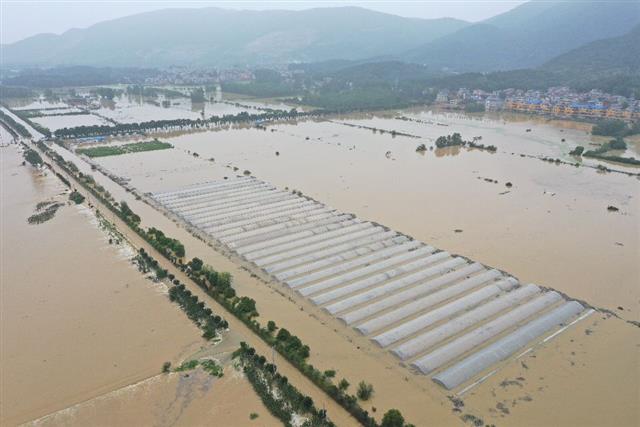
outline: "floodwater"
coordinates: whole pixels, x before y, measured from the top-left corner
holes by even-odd
[[[49,100],[42,98],[31,99],[29,98],[19,98],[15,99],[9,99],[6,104],[11,108],[17,110],[32,110],[51,109],[55,109],[66,108],[69,106],[63,102],[55,100]]]
[[[562,138],[584,144],[589,138],[584,132],[533,123],[497,124],[488,120],[468,120],[464,127],[456,124],[459,118],[434,130],[423,124],[378,118],[364,120],[350,119],[349,123],[417,134],[425,139],[396,136],[329,122],[305,122],[272,126],[272,130],[242,129],[196,133],[165,139],[176,147],[170,150],[99,159],[99,163],[116,174],[131,179],[131,185],[145,192],[169,190],[186,185],[250,171],[253,175],[283,188],[296,189],[335,208],[378,222],[442,249],[465,256],[511,273],[524,282],[532,282],[559,290],[596,306],[612,310],[625,319],[640,320],[640,267],[637,262],[640,252],[640,182],[638,178],[617,173],[603,173],[591,168],[553,164],[511,152],[555,157],[565,150],[552,144]],[[416,153],[415,148],[428,138],[461,130],[463,138],[483,135],[482,143],[497,145],[498,153],[455,148]],[[616,206],[619,212],[608,212],[608,206]],[[438,122],[445,123],[446,117],[441,116]]]
[[[53,174],[42,176],[29,166],[21,166],[22,159],[15,146],[1,148],[2,173],[1,306],[1,393],[0,424],[9,426],[25,422],[157,375],[165,361],[177,362],[203,345],[199,331],[177,307],[168,301],[165,286],[146,279],[129,261],[133,253],[128,245],[109,245],[107,235],[99,229],[95,215],[84,206],[67,205],[59,209],[53,219],[38,225],[29,225],[26,219],[33,213],[36,203],[49,200],[67,202],[67,190]],[[106,418],[95,422],[109,423]]]
[[[14,141],[13,136],[4,128],[5,127],[0,125],[0,146],[4,146],[9,144],[13,142]]]
[[[155,120],[189,119],[193,120],[238,113],[246,111],[248,109],[233,105],[222,103],[204,102],[206,103],[192,103],[189,98],[178,98],[169,100],[171,104],[168,108],[161,106],[164,98],[159,97],[151,102],[141,100],[139,97],[131,97],[123,96],[115,98],[113,102],[103,102],[101,108],[93,111],[96,114],[114,120],[119,123],[134,123]]]
[[[47,109],[39,110],[39,114],[43,116],[56,115],[68,113],[75,113],[83,111],[78,108],[72,107],[68,107],[66,108],[61,108]]]
[[[543,350],[526,354],[514,363],[510,363],[480,386],[461,397],[487,424],[535,427],[546,425],[563,426],[617,426],[632,427],[640,424],[640,413],[637,408],[640,397],[640,389],[638,385],[640,333],[636,326],[621,325],[621,321],[595,313],[546,344]]]
[[[281,110],[288,111],[295,108],[299,111],[306,111],[309,109],[305,106],[301,106],[296,104],[287,103],[286,100],[275,98],[256,98],[227,93],[223,93],[223,102],[237,103],[258,110],[268,109]]]
[[[178,426],[216,425],[223,426],[257,426],[271,427],[282,426],[281,422],[269,413],[244,377],[229,368],[222,379],[214,379],[209,374],[199,370],[185,374],[173,374],[156,376],[133,387],[127,387],[51,415],[32,424],[40,427],[57,426],[117,425]],[[249,416],[253,413],[258,415],[256,420],[251,421]]]
[[[555,146],[563,138],[585,144],[590,139],[582,125],[550,124],[533,121],[498,123],[472,119],[464,126],[439,126],[430,134],[418,128],[403,128],[404,120],[348,118],[349,123],[417,134],[421,139],[397,136],[331,123],[304,122],[271,126],[272,130],[239,129],[194,133],[167,139],[175,149],[99,159],[99,164],[118,175],[131,179],[130,184],[143,192],[161,191],[250,171],[254,175],[283,188],[295,189],[341,210],[353,212],[363,219],[373,220],[450,252],[461,254],[516,275],[522,281],[552,287],[593,305],[608,308],[624,319],[637,320],[640,312],[638,257],[638,181],[636,177],[544,162],[510,152],[559,157],[565,148]],[[576,325],[529,355],[524,366],[514,361],[468,394],[469,403],[462,413],[474,414],[488,421],[514,420],[517,424],[549,424],[551,413],[569,423],[574,418],[595,426],[614,419],[617,425],[635,425],[640,421],[632,403],[638,399],[637,378],[627,375],[640,369],[637,348],[640,342],[637,328],[617,318],[600,319],[598,313]],[[291,293],[282,293],[275,284],[265,287],[218,254],[197,244],[181,230],[173,230],[187,245],[187,252],[234,274],[237,290],[256,299],[262,317],[288,326],[311,346],[314,365],[335,367],[348,379],[365,378],[373,383],[377,391],[371,406],[401,408],[413,423],[454,423],[446,414],[451,405],[442,391],[422,376],[410,374],[389,355]],[[463,137],[483,136],[482,143],[497,145],[498,153],[461,149],[434,150],[421,154],[414,149],[427,138],[462,130]],[[515,386],[500,385],[509,377],[526,379]],[[589,393],[566,393],[577,386]],[[620,212],[607,212],[609,204],[620,208]],[[351,364],[356,346],[360,356]],[[481,134],[475,128],[479,122],[484,129]]]
[[[30,120],[47,128],[52,132],[54,132],[59,129],[68,128],[79,126],[111,126],[112,124],[106,120],[93,114],[84,114],[80,115],[49,115],[31,118]]]
[[[214,377],[199,368],[189,371],[157,375],[134,384],[77,404],[36,420],[26,425],[39,427],[54,426],[118,425],[174,426],[216,425],[227,426],[256,425],[269,427],[282,425],[280,421],[271,415],[242,373],[230,363],[231,352],[239,346],[238,338],[226,336],[224,341],[204,351],[224,366],[224,374],[222,378]],[[249,421],[252,413],[259,417],[254,421]]]
[[[200,256],[209,264],[217,267],[224,271],[231,271],[248,285],[253,284],[245,280],[250,276],[245,270],[242,275],[227,266],[234,266],[229,260],[213,251],[202,241],[198,240],[150,206],[137,199],[117,184],[107,178],[98,171],[93,171],[90,166],[72,153],[53,143],[51,147],[65,158],[74,162],[83,173],[92,174],[101,185],[111,192],[116,200],[125,200],[143,219],[141,224],[145,227],[156,227],[165,231],[169,235],[183,241],[187,248],[187,256]],[[194,420],[201,416],[205,423],[208,417],[217,418],[215,409],[218,405],[223,408],[234,408],[234,401],[242,411],[252,409],[258,396],[244,393],[244,400],[225,401],[218,393],[215,404],[211,403],[212,393],[193,393],[185,400],[180,389],[173,388],[174,382],[153,382],[154,386],[149,388],[148,394],[158,397],[160,409],[167,402],[174,402],[173,396],[180,397],[180,405],[187,402],[190,406],[180,413],[181,419]],[[292,367],[278,365],[279,369],[304,393],[311,396],[318,405],[327,408],[330,416],[339,425],[354,425],[346,412],[322,392],[310,383],[306,385],[301,379],[301,374]],[[135,421],[138,414],[145,421],[150,415],[127,405],[127,393],[118,393],[99,400],[101,404],[94,414],[98,420],[102,413],[111,418],[112,409],[126,407],[132,411],[123,415],[123,419],[130,416]],[[56,414],[54,419],[60,416],[71,424],[75,423],[75,417],[67,418],[68,414],[80,413],[88,417],[97,400],[91,399],[85,405],[75,406]],[[221,344],[226,345],[229,353],[238,347],[240,341],[252,342],[252,337],[244,337],[236,332],[237,326],[225,335]],[[159,419],[172,419],[175,414],[175,403],[165,405],[167,412],[163,413],[161,409],[154,410],[153,416]],[[257,425],[273,425],[265,421],[267,417],[263,411],[254,411],[260,414],[261,421]],[[196,408],[208,407],[210,412],[203,414]],[[202,298],[205,294],[196,288],[194,292]],[[176,424],[192,425],[196,422],[184,421]],[[321,328],[325,327],[312,320],[313,325]],[[244,412],[240,419],[245,420],[248,412]],[[227,317],[233,326],[235,320],[231,317]],[[139,424],[139,422],[122,422],[126,424]],[[231,393],[228,397],[233,400],[235,395]],[[83,418],[81,416],[78,423],[82,425]],[[255,421],[246,425],[256,425]],[[231,414],[237,413],[228,409]],[[211,259],[212,254],[217,259]],[[247,293],[242,288],[241,293]],[[262,354],[268,354],[263,349]],[[222,391],[223,397],[227,395]],[[243,390],[248,389],[243,385]]]
[[[44,135],[43,135],[37,131],[27,123],[23,121],[18,117],[7,109],[1,106],[0,105],[0,110],[4,112],[6,114],[11,117],[16,121],[22,124],[32,136],[35,139],[40,139],[44,137]]]
[[[557,159],[567,162],[595,166],[600,164],[616,169],[636,173],[640,172],[640,167],[601,161],[590,158],[571,157],[568,153],[580,144],[587,150],[594,149],[604,142],[610,141],[610,137],[591,136],[591,124],[587,123],[552,119],[544,117],[509,113],[492,113],[473,115],[458,113],[417,110],[393,115],[388,114],[385,121],[381,117],[355,121],[356,124],[374,127],[379,126],[389,126],[399,131],[420,136],[433,144],[436,138],[444,134],[458,132],[466,139],[470,140],[474,137],[481,137],[480,143],[487,145],[496,145],[500,151],[507,153],[524,154],[530,156]],[[617,152],[618,155],[639,157],[634,144],[630,143],[627,152]],[[387,120],[390,118],[400,116],[408,117],[417,121]]]
[[[397,136],[331,123],[304,122],[271,126],[275,132],[240,128],[161,137],[174,145],[174,149],[101,158],[97,162],[113,173],[130,179],[130,184],[142,192],[162,191],[242,173],[246,169],[259,178],[283,188],[296,189],[334,207],[380,223],[450,252],[461,254],[516,275],[522,281],[552,287],[593,305],[608,308],[624,319],[638,319],[638,181],[635,177],[545,162],[511,153],[506,144],[529,145],[512,126],[524,126],[522,135],[532,134],[550,143],[549,152],[563,152],[552,147],[566,132],[585,144],[588,138],[582,125],[550,124],[524,120],[499,124],[483,133],[482,143],[497,145],[497,154],[462,148],[415,153],[416,146],[429,140]],[[638,371],[638,328],[616,318],[595,313],[526,356],[526,368],[513,360],[487,381],[466,394],[463,412],[477,415],[489,422],[523,424],[528,418],[538,425],[550,425],[555,419],[592,421],[585,424],[600,425],[615,419],[615,425],[637,425],[640,419],[633,403],[638,400],[637,377],[628,373]],[[119,200],[126,200],[143,219],[144,226],[156,226],[185,243],[188,257],[198,256],[221,271],[231,271],[238,293],[256,298],[261,321],[274,320],[297,335],[312,348],[311,362],[321,369],[334,368],[353,383],[363,379],[372,383],[377,393],[364,405],[367,410],[397,407],[416,425],[451,425],[459,421],[444,391],[423,376],[413,374],[380,348],[297,296],[283,291],[277,284],[258,281],[236,260],[229,260],[144,203],[95,172],[96,178]],[[344,117],[341,121],[399,131],[403,121],[381,118]],[[457,127],[437,125],[444,134],[460,131]],[[512,377],[523,386],[501,386],[503,381]],[[508,416],[495,406],[508,400]],[[477,130],[463,134],[464,139],[478,136]],[[607,212],[609,204],[620,208],[620,212]],[[88,164],[75,160],[83,170],[90,170]],[[68,158],[74,157],[55,145]],[[545,153],[541,147],[531,152]]]

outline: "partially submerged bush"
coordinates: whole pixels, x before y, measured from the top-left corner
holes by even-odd
[[[372,385],[363,381],[361,381],[358,385],[357,395],[360,399],[365,401],[370,399],[373,394],[374,390]]]

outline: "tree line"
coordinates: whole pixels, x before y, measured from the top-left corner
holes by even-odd
[[[7,127],[11,128],[18,134],[23,137],[28,138],[32,136],[25,126],[20,123],[16,122],[12,117],[4,112],[5,111],[0,110],[0,119]]]
[[[603,120],[596,122],[592,129],[592,135],[601,136],[609,136],[618,138],[622,138],[640,133],[640,121],[635,121],[631,123],[627,123],[621,120],[613,119],[615,120]]]
[[[38,123],[32,121],[31,118],[32,116],[30,112],[26,112],[18,110],[15,111],[11,110],[10,111],[31,126],[34,129],[43,135],[50,138],[52,134],[49,129],[43,126]]]
[[[239,361],[248,380],[267,408],[273,415],[282,421],[285,426],[293,427],[293,415],[304,415],[309,418],[301,425],[308,427],[332,427],[336,425],[327,418],[326,410],[317,409],[311,397],[303,394],[289,382],[287,377],[280,374],[277,370],[277,366],[268,362],[264,356],[258,354],[253,347],[248,346],[245,342],[241,342],[240,347],[233,354],[233,358]]]
[[[265,357],[257,353],[254,348],[248,346],[245,342],[241,342],[240,347],[233,353],[233,358],[240,360],[244,371],[253,387],[272,414],[282,420],[286,426],[290,426],[293,414],[297,413],[311,416],[302,426],[331,426],[335,425],[327,418],[326,410],[318,410],[315,406],[311,397],[303,395],[289,383],[288,378],[279,373],[276,365],[269,363]],[[385,413],[380,424],[371,418],[365,426],[393,427],[414,427],[410,424],[406,424],[402,415],[397,409],[391,409]]]
[[[199,259],[195,258],[179,267],[209,295],[244,323],[302,373],[346,410],[363,425],[369,427],[379,426],[376,421],[358,402],[358,394],[362,400],[367,400],[373,392],[373,388],[366,383],[358,389],[356,395],[349,394],[348,390],[350,383],[344,378],[335,385],[332,378],[336,372],[332,370],[321,371],[308,362],[310,351],[309,346],[304,344],[301,339],[284,328],[279,328],[274,320],[269,320],[264,326],[257,320],[258,314],[255,300],[246,296],[239,297],[231,286],[231,275],[227,273],[219,273]]]
[[[255,114],[243,112],[233,115],[213,116],[207,119],[183,119],[153,120],[145,122],[135,123],[119,123],[113,126],[103,125],[80,126],[71,128],[65,128],[59,129],[54,132],[55,137],[60,138],[79,138],[112,135],[120,135],[169,130],[200,129],[208,128],[225,124],[232,124],[278,120],[288,120],[303,117],[314,116],[321,113],[315,112],[301,112],[294,109],[289,111],[277,110]]]
[[[64,170],[77,179],[79,183],[126,223],[131,228],[163,255],[213,298],[252,330],[269,345],[275,349],[302,373],[338,403],[363,425],[369,427],[375,427],[379,425],[369,413],[359,405],[357,396],[348,394],[349,382],[344,378],[337,384],[333,384],[331,370],[321,371],[307,361],[311,350],[300,339],[283,328],[277,333],[278,327],[274,321],[270,321],[263,327],[257,319],[258,313],[255,300],[245,296],[238,296],[232,286],[232,276],[228,273],[221,273],[204,264],[202,260],[195,258],[187,263],[183,263],[184,247],[178,240],[167,237],[159,230],[152,228],[146,231],[140,227],[139,217],[124,203],[116,204],[106,190],[98,192],[98,185],[90,175],[83,175],[72,162],[67,161],[41,141],[35,143]],[[183,292],[190,300],[189,305],[194,302],[176,280],[171,274],[167,275],[178,290],[174,291],[177,302],[178,293]],[[368,397],[360,393],[363,398]]]

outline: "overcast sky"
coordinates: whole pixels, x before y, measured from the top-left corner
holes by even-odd
[[[186,1],[182,2],[153,0],[149,1],[95,0],[91,1],[71,0],[64,1],[54,0],[27,1],[22,0],[0,0],[0,10],[1,20],[0,43],[11,43],[39,33],[54,33],[59,34],[71,28],[85,28],[98,22],[143,12],[172,7],[190,7],[194,8],[212,6],[237,9],[292,9],[296,10],[314,7],[349,5],[355,5],[379,11],[409,17],[430,18],[453,17],[469,21],[479,21],[503,12],[525,2],[521,0],[418,0],[382,1],[378,0],[362,1],[334,1],[300,0],[265,1]]]

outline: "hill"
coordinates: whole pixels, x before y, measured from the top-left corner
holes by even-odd
[[[585,75],[635,74],[640,73],[640,24],[623,36],[610,38],[593,42],[563,54],[547,62],[542,68],[547,70],[565,73],[578,73]]]
[[[240,11],[215,8],[189,9],[169,9],[139,14],[100,23],[85,29],[74,29],[60,35],[42,34],[11,44],[2,46],[4,65],[75,65],[152,67],[175,65],[199,66],[210,65],[224,66],[323,61],[333,59],[357,60],[372,57],[382,57],[406,50],[456,31],[468,24],[463,21],[448,18],[430,20],[406,18],[355,7],[313,8],[301,11],[270,10],[262,11]]]
[[[551,2],[534,0],[517,7],[507,12],[479,23],[467,26],[453,33],[427,43],[405,54],[404,59],[440,69],[447,69],[455,71],[488,71],[520,69],[537,67],[557,56],[596,40],[620,36],[626,33],[640,23],[640,2],[584,2],[576,0]]]

